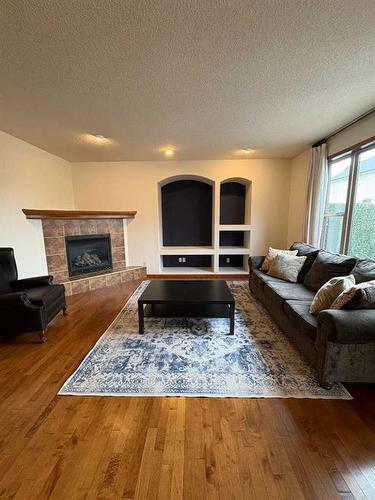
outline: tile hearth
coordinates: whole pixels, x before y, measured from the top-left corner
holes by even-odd
[[[147,274],[145,267],[136,267],[130,266],[120,271],[108,272],[95,276],[88,276],[78,279],[72,279],[71,281],[63,282],[66,290],[66,295],[68,296],[95,290],[111,286],[115,286],[128,281],[145,279]]]

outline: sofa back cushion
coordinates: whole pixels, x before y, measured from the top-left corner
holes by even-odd
[[[320,250],[313,246],[305,243],[299,242],[295,242],[291,245],[290,250],[298,250],[298,256],[305,256],[306,258],[305,262],[300,271],[297,280],[298,282],[303,283],[305,278],[316,258]]]
[[[320,249],[309,244],[301,242],[295,242],[291,245],[290,250],[296,250],[298,251],[298,255],[304,256],[310,253],[315,251],[319,251]]]
[[[347,276],[351,273],[357,261],[355,258],[349,258],[342,255],[336,254],[321,250],[317,256],[310,269],[305,277],[304,282],[305,286],[310,289],[315,291],[319,290],[322,286],[334,277]]]
[[[352,286],[343,291],[335,300],[330,307],[332,309],[341,309],[345,307],[353,298],[357,294],[356,302],[359,303],[360,299],[364,299],[365,295],[362,295],[362,289],[369,288],[373,288],[375,291],[375,280],[371,280],[373,281],[359,283]]]
[[[356,283],[360,283],[375,280],[375,261],[367,259],[358,259],[352,273],[356,279]]]
[[[349,302],[345,304],[344,309],[375,309],[375,286],[367,286],[369,287],[358,288],[352,298]]]

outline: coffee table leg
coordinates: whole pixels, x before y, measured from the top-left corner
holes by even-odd
[[[144,334],[144,312],[143,303],[139,302],[138,303],[138,310],[139,328],[139,334]]]
[[[233,303],[229,305],[230,313],[230,335],[233,335],[234,333],[235,315],[235,304]]]

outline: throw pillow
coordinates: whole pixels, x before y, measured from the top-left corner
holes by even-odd
[[[329,309],[332,304],[339,295],[345,290],[351,287],[355,284],[355,280],[353,275],[348,275],[350,276],[332,278],[319,289],[314,298],[310,307],[310,314],[317,314],[323,310]]]
[[[370,287],[365,287],[358,289],[355,293],[353,297],[344,307],[346,309],[375,309],[375,286],[368,286]]]
[[[326,283],[330,280],[335,277],[348,276],[351,272],[357,261],[355,258],[348,258],[344,256],[327,252],[323,250],[319,252],[319,253],[306,276],[304,282],[305,286],[313,291],[317,291]]]
[[[270,268],[272,262],[278,254],[283,253],[281,254],[293,255],[297,255],[298,251],[299,250],[287,250],[275,249],[271,247],[270,247],[261,267],[261,271],[268,272]]]
[[[375,280],[367,282],[363,282],[353,286],[343,291],[335,300],[332,304],[330,308],[333,309],[342,309],[346,304],[352,300],[355,295],[357,291],[362,289],[375,286]]]
[[[306,256],[297,256],[279,253],[271,263],[270,270],[269,268],[268,274],[275,277],[288,281],[296,283],[299,274],[306,260]]]

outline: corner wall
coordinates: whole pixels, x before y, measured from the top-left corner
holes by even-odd
[[[168,161],[77,163],[72,163],[72,172],[76,209],[99,210],[137,210],[136,218],[128,224],[129,265],[142,265],[146,264],[150,273],[159,272],[159,214],[158,183],[164,179],[178,175],[193,175],[202,176],[217,182],[229,178],[238,177],[248,179],[252,182],[251,223],[253,227],[251,235],[251,250],[253,254],[263,254],[270,245],[283,248],[287,242],[290,177],[290,160],[255,160]]]
[[[41,221],[37,220],[27,220],[22,212],[22,208],[57,209],[73,209],[74,205],[72,179],[70,163],[14,137],[0,131],[0,246],[14,248],[20,278],[25,277],[46,274],[47,270]]]
[[[305,222],[306,206],[307,191],[308,173],[310,161],[310,149],[302,153],[293,159],[291,163],[290,191],[289,206],[287,241],[288,247],[295,241],[303,241],[304,226]]]

